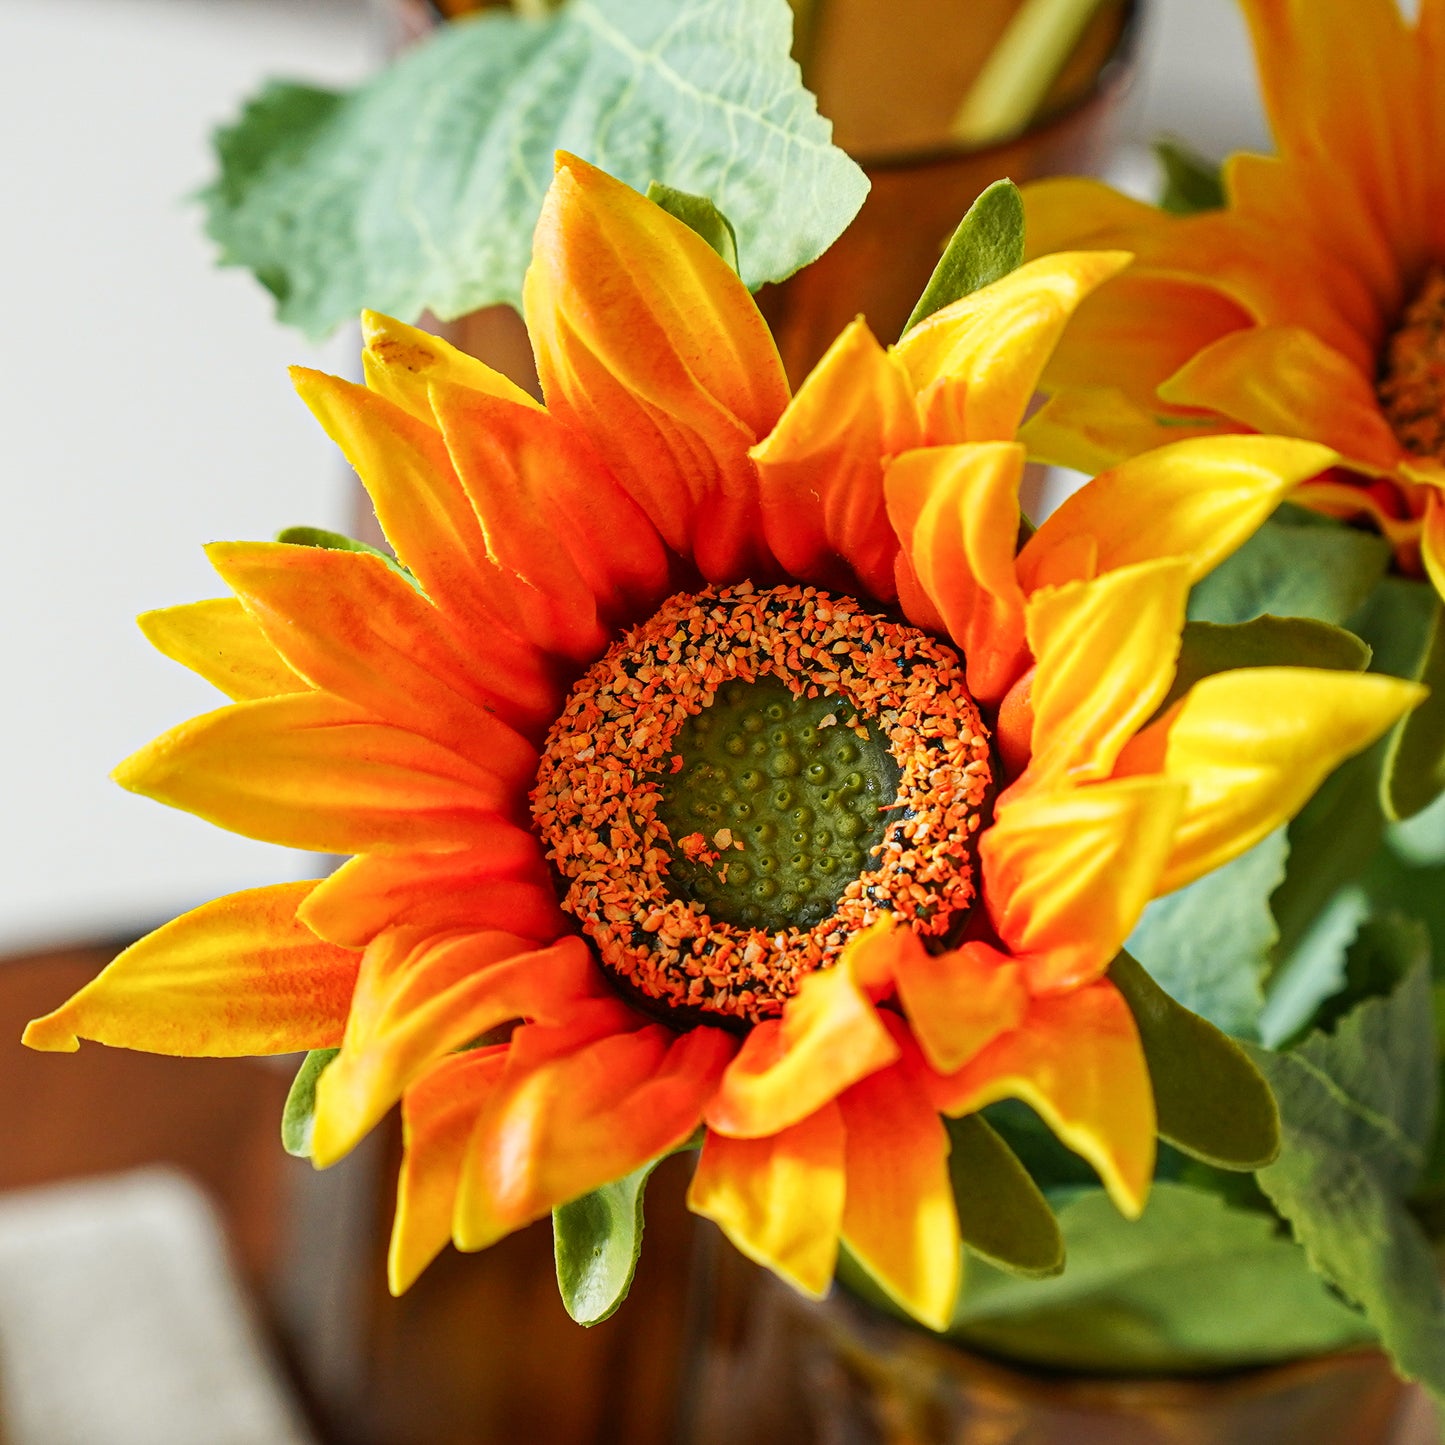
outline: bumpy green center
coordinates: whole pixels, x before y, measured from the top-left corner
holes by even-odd
[[[882,736],[837,696],[797,697],[777,678],[723,684],[710,706],[689,719],[677,733],[672,751],[682,766],[665,778],[658,815],[674,842],[668,883],[676,896],[701,904],[712,918],[738,927],[767,929],[810,928],[834,912],[845,886],[868,868],[871,851],[882,842],[898,794],[899,771]]]

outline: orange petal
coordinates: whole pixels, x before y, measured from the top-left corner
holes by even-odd
[[[1024,965],[1032,992],[1072,987],[1102,975],[1135,925],[1145,905],[1156,892],[1171,849],[1184,798],[1184,787],[1172,780],[1140,776],[1060,791],[1012,791],[1000,799],[995,820],[980,842],[985,897],[998,934]]]
[[[823,1299],[832,1283],[844,1210],[844,1128],[838,1106],[830,1103],[813,1115],[769,1138],[735,1139],[709,1131],[687,1197],[688,1208],[717,1224],[739,1251],[814,1299]]]
[[[706,1121],[711,1130],[737,1138],[756,1138],[774,1134],[815,1112],[855,1082],[898,1058],[898,1049],[859,980],[847,948],[837,966],[808,975],[785,1006],[781,1020],[768,1020],[752,1028],[708,1107]]]
[[[550,941],[568,930],[537,842],[531,833],[499,817],[480,823],[477,831],[484,841],[464,851],[394,856],[368,854],[350,859],[317,886],[300,909],[303,921],[321,937],[350,948],[363,948],[384,929],[417,925],[439,931],[464,927],[506,930],[540,942]]]
[[[1212,409],[1258,432],[1315,440],[1341,454],[1347,464],[1389,472],[1400,459],[1401,448],[1381,411],[1372,383],[1350,361],[1301,328],[1261,327],[1228,335],[1196,356],[1160,388],[1160,396],[1170,403]]]
[[[484,1108],[471,1141],[454,1219],[454,1239],[461,1249],[480,1249],[557,1207],[623,1175],[685,1142],[698,1126],[704,1107],[737,1043],[724,1031],[704,1026],[678,1036],[664,1026],[655,1024],[576,1045],[564,1030],[549,1040],[546,1030],[522,1028],[513,1036],[511,1057],[503,1083]]]
[[[388,1257],[388,1283],[393,1296],[404,1293],[448,1243],[466,1147],[482,1107],[500,1081],[508,1048],[502,1044],[449,1057],[425,1073],[407,1092],[402,1102],[403,1156],[398,1182],[397,1201]]]
[[[954,1072],[1000,1034],[1019,1026],[1029,1003],[1021,965],[985,942],[973,941],[939,955],[930,954],[910,930],[899,930],[907,942],[894,967],[899,998],[909,1019],[912,1031],[930,1065],[941,1072]]]
[[[607,471],[586,441],[543,410],[483,396],[444,384],[433,389],[433,404],[456,469],[480,520],[492,558],[520,583],[511,589],[528,614],[569,610],[580,615],[570,626],[572,653],[585,658],[583,618],[594,626],[597,612],[616,618],[651,611],[668,592],[669,560],[653,525]],[[565,638],[568,626],[564,615],[552,616],[551,628]]]
[[[886,459],[921,443],[922,435],[912,385],[897,356],[882,349],[860,316],[845,329],[805,381],[771,434],[751,451],[760,475],[764,528],[770,548],[791,577],[821,585],[891,601],[898,541],[888,524],[883,497],[883,469]]]
[[[1373,742],[1426,695],[1419,685],[1382,675],[1365,675],[1301,668],[1249,668],[1204,677],[1166,717],[1142,734],[1120,761],[1121,771],[1134,765],[1134,750],[1157,752],[1156,732],[1165,736],[1164,773],[1186,787],[1185,805],[1158,893],[1177,889],[1233,858],[1294,816],[1324,779],[1342,761]]]
[[[1033,395],[1043,368],[1075,309],[1089,292],[1130,263],[1127,253],[1077,252],[1047,256],[1024,264],[1000,280],[940,310],[910,331],[897,348],[919,392],[927,441],[934,444],[1012,440]]]
[[[122,786],[241,834],[292,847],[334,853],[441,851],[480,845],[495,815],[509,810],[519,802],[519,789],[425,738],[373,720],[357,707],[320,692],[244,702],[195,718],[166,733],[122,763],[112,775]]]
[[[933,1330],[944,1330],[950,1321],[962,1274],[962,1250],[957,1213],[947,1164],[948,1134],[915,1071],[899,1066],[879,1071],[850,1088],[839,1100],[846,1132],[846,1194],[842,1225],[845,1242],[873,1280],[900,1306]]]
[[[433,935],[424,930],[409,929],[383,935],[365,951],[340,1052],[318,1080],[312,1158],[322,1168],[346,1155],[429,1065],[505,1023],[524,1018],[559,1025],[581,1004],[608,996],[588,950],[581,938],[567,938],[549,948],[535,951],[529,941],[506,932],[475,932]]]
[[[934,611],[965,654],[969,689],[982,703],[995,705],[1027,665],[1024,637],[1023,597],[1014,566],[1020,515],[1018,495],[1024,460],[1023,448],[1011,442],[926,448],[907,452],[888,465],[885,482],[889,516],[918,584],[929,603],[924,616],[912,619],[926,625]]]
[[[694,559],[708,581],[734,580],[764,561],[755,469],[746,452],[777,423],[789,396],[781,362],[765,324],[742,282],[705,241],[654,204],[587,163],[559,152],[558,171],[544,201],[524,288],[524,309],[549,410],[586,434],[610,470],[647,513],[671,548]]]
[[[1271,437],[1229,436],[1185,439],[1135,458],[1097,477],[1065,501],[1041,526],[1019,554],[1019,575],[1026,592],[1090,576],[1081,566],[1080,538],[1092,538],[1095,571],[1104,572],[1132,563],[1168,556],[1188,558],[1193,581],[1205,575],[1253,534],[1291,489],[1337,462],[1336,454],[1312,443]]]
[[[142,633],[158,651],[194,671],[233,700],[242,701],[306,691],[308,685],[287,664],[237,599],[230,596],[141,613],[137,620]]]
[[[1146,1201],[1155,1158],[1156,1121],[1152,1089],[1137,1028],[1124,1000],[1111,983],[1101,981],[1076,991],[1034,999],[1023,1026],[993,1042],[960,1072],[938,1080],[934,1100],[948,1115],[963,1115],[1005,1098],[1019,1098],[1036,1110],[1061,1141],[1093,1165],[1118,1209],[1129,1218],[1138,1218]]]
[[[1027,628],[1030,647],[1037,661],[1030,697],[1034,718],[1028,779],[1037,783],[1067,777],[1080,782],[1108,776],[1123,746],[1157,709],[1173,683],[1191,579],[1189,563],[1182,558],[1168,557],[1121,567],[1092,580],[1038,590],[1028,601]]]
[[[60,1008],[29,1023],[22,1042],[37,1050],[75,1052],[81,1038],[154,1053],[199,1056],[237,1056],[285,1053],[335,1046],[340,1040],[360,961],[358,954],[322,941],[296,920],[297,908],[314,884],[305,881],[250,890],[215,900],[168,923],[125,950]]]
[[[513,678],[495,668],[482,649],[464,650],[439,611],[378,557],[345,551],[271,543],[213,543],[206,552],[219,574],[232,587],[273,644],[295,670],[319,688],[358,705],[380,719],[424,735],[497,774],[521,782],[536,768],[535,748],[496,715],[498,711],[524,726],[550,717],[548,688],[528,698],[512,698]]]

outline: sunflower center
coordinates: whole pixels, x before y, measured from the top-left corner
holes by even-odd
[[[1445,268],[1436,266],[1429,271],[1422,286],[1385,345],[1377,388],[1380,405],[1403,447],[1414,455],[1445,460]]]
[[[807,973],[833,965],[851,936],[889,912],[926,938],[942,940],[961,925],[975,897],[975,842],[991,798],[989,740],[954,652],[916,629],[873,615],[851,600],[796,586],[759,590],[746,584],[675,597],[613,647],[577,684],[547,740],[532,799],[533,817],[561,884],[561,901],[591,938],[601,963],[627,997],[676,1025],[709,1020],[738,1028],[777,1015]]]

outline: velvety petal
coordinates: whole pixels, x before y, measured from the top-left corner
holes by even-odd
[[[693,559],[708,580],[734,580],[767,559],[762,543],[756,472],[747,450],[773,428],[788,401],[787,384],[773,339],[742,282],[703,239],[637,192],[577,158],[559,153],[558,170],[543,204],[524,287],[524,309],[549,410],[586,434],[610,470],[647,513],[671,548]]]
[[[192,670],[236,702],[307,691],[309,685],[291,669],[236,598],[228,596],[141,613],[137,621],[144,636],[160,652]]]
[[[553,884],[534,835],[499,817],[478,824],[479,844],[464,851],[402,855],[364,855],[348,860],[314,889],[301,908],[301,917],[318,935],[346,947],[363,948],[384,929],[403,926],[423,926],[439,932],[457,928],[503,929],[540,942],[550,941],[567,930],[567,922],[557,903]]]
[[[504,375],[438,337],[373,311],[363,311],[361,318],[363,342],[362,362],[367,387],[430,426],[435,420],[428,393],[431,384],[446,383],[540,410],[534,398]]]
[[[824,1298],[833,1279],[844,1209],[844,1127],[838,1105],[830,1103],[804,1120],[770,1137],[742,1140],[708,1132],[687,1197],[690,1210],[716,1223],[739,1251],[814,1299]]]
[[[341,1051],[318,1080],[312,1158],[322,1168],[347,1154],[429,1065],[501,1025],[521,1018],[558,1026],[580,1005],[608,995],[585,943],[575,936],[539,951],[527,940],[504,931],[434,935],[423,929],[406,929],[382,935],[367,948],[359,973]]]
[[[804,382],[770,435],[751,451],[759,470],[764,528],[769,547],[791,577],[828,587],[891,601],[898,541],[888,524],[883,497],[883,468],[888,458],[921,444],[922,432],[912,385],[897,355],[882,349],[860,317],[845,329]]]
[[[1120,567],[1091,580],[1040,589],[1028,600],[1026,633],[1037,664],[1030,696],[1034,717],[1028,778],[1037,782],[1064,777],[1088,782],[1108,775],[1125,743],[1155,712],[1173,683],[1191,579],[1190,564],[1182,558],[1169,557]]]
[[[1024,462],[1023,448],[1011,442],[926,448],[907,452],[888,465],[885,482],[889,518],[928,605],[922,617],[910,612],[911,620],[926,626],[935,612],[965,655],[969,689],[981,703],[996,704],[1028,663],[1024,642],[1024,599],[1014,567],[1020,516],[1018,493]],[[902,597],[906,609],[912,598]]]
[[[950,1321],[962,1274],[962,1253],[958,1219],[947,1163],[949,1136],[921,1080],[921,1060],[918,1068],[888,1067],[855,1084],[838,1100],[846,1132],[846,1191],[842,1227],[849,1248],[874,1281],[895,1301],[929,1328],[942,1331]]]
[[[1079,567],[1079,537],[1093,538],[1096,573],[1167,555],[1189,559],[1192,580],[1200,579],[1252,535],[1293,487],[1327,469],[1339,459],[1333,452],[1311,443],[1272,437],[1232,436],[1187,439],[1131,459],[1098,477],[1067,499],[1041,526],[1019,554],[1019,575],[1026,592],[1092,575]]]
[[[112,775],[121,786],[244,835],[297,848],[336,853],[442,851],[480,845],[494,817],[516,806],[526,785],[503,780],[422,737],[372,719],[355,706],[322,693],[306,693],[236,704],[191,720],[166,733],[122,763]]]
[[[651,611],[668,593],[669,561],[656,529],[605,468],[585,440],[545,411],[441,384],[433,389],[433,406],[456,469],[482,525],[490,555],[519,582],[512,592],[527,616],[546,613],[552,630],[569,641],[572,654],[584,658],[606,637],[587,638],[586,627],[596,628],[597,612],[613,619]]]
[[[297,908],[314,884],[305,881],[249,890],[214,900],[168,923],[122,952],[94,979],[57,1010],[30,1023],[22,1039],[27,1046],[46,1051],[75,1051],[81,1038],[152,1053],[199,1056],[236,1056],[290,1053],[339,1044],[361,958],[356,953],[322,941],[296,920]]]
[[[483,1110],[470,1144],[454,1221],[454,1239],[461,1249],[478,1249],[685,1142],[698,1126],[705,1105],[737,1043],[723,1030],[702,1026],[679,1036],[662,1025],[652,1024],[577,1044],[574,1033],[523,1028],[514,1035],[506,1076]]]
[[[898,1058],[898,1049],[858,977],[846,948],[838,965],[809,975],[785,1006],[781,1020],[761,1022],[749,1032],[706,1111],[708,1128],[735,1138],[756,1138],[774,1134],[815,1112],[855,1082]]]
[[[1120,759],[1119,772],[1132,772],[1162,754],[1164,775],[1186,786],[1186,799],[1159,893],[1178,888],[1232,859],[1294,816],[1324,779],[1342,761],[1373,742],[1426,695],[1418,685],[1390,677],[1298,668],[1249,668],[1204,677],[1168,714],[1138,737]]]
[[[956,1071],[998,1035],[1020,1026],[1029,1003],[1023,970],[1017,962],[984,941],[967,942],[942,954],[929,953],[910,929],[898,929],[902,945],[894,967],[898,993],[914,1035],[930,1065],[942,1073]]]
[[[1367,469],[1390,471],[1401,456],[1401,447],[1381,412],[1372,383],[1349,360],[1300,328],[1264,327],[1237,332],[1204,349],[1159,389],[1164,401],[1214,410],[1258,432],[1300,438],[1321,443],[1342,455],[1346,463]]]
[[[1104,979],[1086,988],[1033,1000],[1023,1026],[993,1042],[962,1070],[938,1081],[934,1101],[946,1114],[969,1114],[999,1099],[1019,1098],[1036,1110],[1060,1140],[1094,1166],[1115,1204],[1130,1219],[1143,1212],[1153,1171],[1156,1146],[1156,1121],[1153,1094],[1138,1031],[1127,1005],[1113,985]]]
[[[388,1284],[393,1296],[404,1293],[450,1240],[452,1221],[466,1147],[483,1105],[500,1081],[508,1049],[502,1044],[448,1057],[426,1072],[410,1087],[402,1101],[403,1152],[388,1259]]]
[[[1070,468],[1091,475],[1103,472],[1129,458],[1190,436],[1214,435],[1234,429],[1211,416],[1174,414],[1172,409],[1161,405],[1146,409],[1116,387],[1071,388],[1053,395],[1020,429],[1019,438],[1033,461]]]
[[[379,557],[344,551],[275,543],[231,542],[208,546],[207,556],[291,666],[315,686],[355,704],[381,719],[425,736],[497,774],[520,782],[536,769],[537,749],[498,716],[499,712],[523,726],[550,719],[548,688],[528,698],[514,696],[514,680],[493,665],[483,648],[465,650],[441,614]]]
[[[1141,776],[1064,790],[1013,790],[1000,800],[994,822],[979,843],[985,896],[998,935],[1023,964],[1032,992],[1073,987],[1102,975],[1135,925],[1146,903],[1155,895],[1168,862],[1186,791],[1174,780]]]
[[[920,393],[926,440],[934,444],[1012,440],[1033,395],[1043,368],[1072,314],[1087,294],[1126,266],[1131,258],[1123,252],[1086,251],[1045,256],[1023,265],[1001,279],[935,313],[908,333],[897,349]]]

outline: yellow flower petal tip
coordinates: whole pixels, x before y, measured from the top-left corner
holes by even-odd
[[[37,1051],[70,1053],[78,1051],[80,1039],[67,1022],[69,1011],[68,1005],[31,1021],[24,1030],[21,1041],[24,1046]]]

